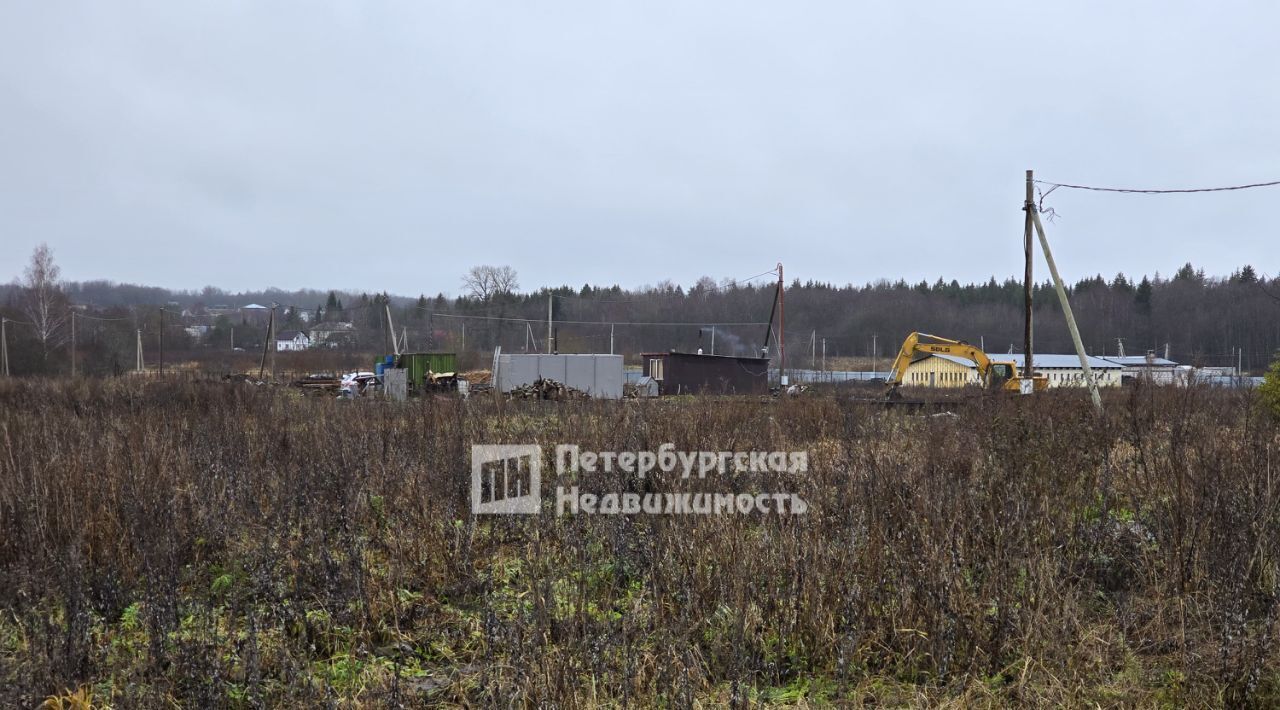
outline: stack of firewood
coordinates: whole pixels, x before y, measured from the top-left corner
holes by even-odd
[[[568,400],[583,399],[589,399],[589,395],[582,391],[568,386],[551,378],[543,378],[531,383],[517,387],[507,394],[510,399]]]

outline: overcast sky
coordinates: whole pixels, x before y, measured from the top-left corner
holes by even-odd
[[[69,3],[1,0],[0,31],[0,279],[16,278],[36,243],[52,245],[66,279],[106,279],[182,288],[336,287],[410,294],[460,291],[460,276],[475,263],[510,264],[526,289],[552,284],[642,284],[753,275],[784,261],[788,278],[860,283],[881,278],[982,280],[1021,273],[1023,170],[1049,180],[1129,187],[1207,186],[1280,179],[1279,9],[1269,3],[1143,2],[660,2],[239,2]],[[1246,263],[1274,275],[1277,188],[1199,196],[1136,196],[1057,191],[1047,201],[1061,216],[1047,228],[1064,275],[1170,272],[1187,260],[1221,276]]]

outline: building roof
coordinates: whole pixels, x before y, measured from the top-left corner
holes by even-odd
[[[1179,364],[1171,360],[1159,357],[1154,357],[1149,364],[1146,356],[1110,356],[1103,359],[1128,367],[1145,366],[1173,367]]]
[[[1074,354],[1041,354],[1037,353],[1032,357],[1035,368],[1062,369],[1080,369],[1080,364],[1078,356]],[[993,361],[1013,361],[1021,370],[1024,362],[1024,355],[1020,353],[1015,354],[999,353],[987,353]],[[1122,365],[1098,357],[1088,356],[1089,366],[1093,369],[1119,369]],[[934,353],[930,355],[967,367],[977,367],[974,362],[966,358],[945,354]]]
[[[304,338],[308,337],[305,332],[294,330],[288,330],[284,331],[280,331],[276,336],[276,340],[294,340],[301,334]]]
[[[268,307],[258,304],[249,304],[240,308],[243,310],[268,310]]]
[[[672,350],[667,352],[659,352],[641,353],[641,358],[673,357],[688,358],[700,358],[708,360],[715,360],[726,361],[730,360],[760,362],[766,362],[770,359],[756,356],[741,356],[703,353],[689,353]]]

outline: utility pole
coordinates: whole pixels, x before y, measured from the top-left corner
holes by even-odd
[[[1032,170],[1026,170],[1025,201],[1024,249],[1025,259],[1024,290],[1025,319],[1024,332],[1024,376],[1034,377],[1033,358],[1033,250],[1033,219],[1036,208],[1034,200],[1034,179]]]
[[[873,372],[877,371],[878,367],[878,346],[877,340],[878,334],[873,334],[873,351],[872,355],[873,363]]]
[[[268,350],[271,343],[273,324],[274,326],[274,308],[269,315],[269,322],[267,328],[266,337],[264,340],[263,350],[260,362],[260,368],[258,378],[259,382],[263,380],[267,358]]]
[[[811,370],[816,369],[816,348],[817,346],[816,329],[811,331]]]
[[[712,325],[711,330],[710,355],[715,355],[715,336],[716,334],[715,325]]]
[[[76,311],[72,309],[70,315],[70,335],[71,339],[70,358],[71,377],[75,379],[76,373]]]
[[[1080,336],[1077,326],[1063,283],[1056,266],[1040,219],[1032,202],[1028,207],[1031,216],[1062,307],[1063,313],[1079,359],[1083,375],[1089,388],[1093,404],[1098,413],[1102,413],[1103,407],[1096,381],[1093,376]]]
[[[547,337],[547,354],[552,354],[553,325],[553,307],[554,295],[549,293],[548,298],[548,314]]]
[[[526,341],[524,351],[527,354],[529,350],[531,334],[531,324],[526,321]]]
[[[136,370],[140,375],[145,369],[142,345],[141,330],[137,328],[136,333]]]
[[[165,309],[161,306],[159,315],[160,321],[159,336],[159,371],[162,376],[164,373],[164,315]]]
[[[233,353],[235,349],[234,338],[234,328],[233,324],[230,328],[230,348]]]
[[[611,323],[610,328],[610,347],[609,352],[611,355],[614,354],[614,337],[615,325]],[[713,344],[714,342],[714,336],[713,338]]]
[[[400,354],[399,344],[395,332],[389,305],[388,301],[384,306],[388,327],[388,331],[392,340],[393,348],[393,353],[398,357]]]
[[[278,380],[278,374],[276,360],[276,354],[278,350],[278,346],[276,328],[276,311],[279,304],[272,302],[269,324],[270,330],[270,337],[269,341],[271,349],[272,381]]]
[[[826,341],[825,336],[822,340],[822,369],[825,373],[826,369]]]
[[[785,388],[788,384],[788,379],[786,373],[785,346],[784,303],[785,283],[783,275],[783,266],[781,262],[778,263],[778,296],[779,316],[778,341],[780,361],[780,385]]]
[[[0,372],[5,378],[10,376],[8,353],[7,346],[7,329],[6,327],[7,319],[0,317],[0,367]]]

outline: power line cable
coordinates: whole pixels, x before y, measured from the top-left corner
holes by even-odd
[[[1056,182],[1041,180],[1033,180],[1037,184],[1049,186],[1053,189],[1062,188],[1101,192],[1140,194],[1176,194],[1199,193],[1234,191],[1266,187],[1280,186],[1280,180],[1231,186],[1203,188],[1151,189],[1100,187]]]
[[[130,321],[135,320],[134,317],[111,318],[95,316],[84,313],[76,312],[73,317],[84,319],[107,322],[122,321]]]
[[[765,322],[718,322],[704,321],[682,322],[641,322],[556,320],[555,324],[590,325],[658,326],[752,326],[765,325]],[[447,318],[457,318],[532,323],[543,323],[546,319],[468,315],[434,312],[430,315]]]

